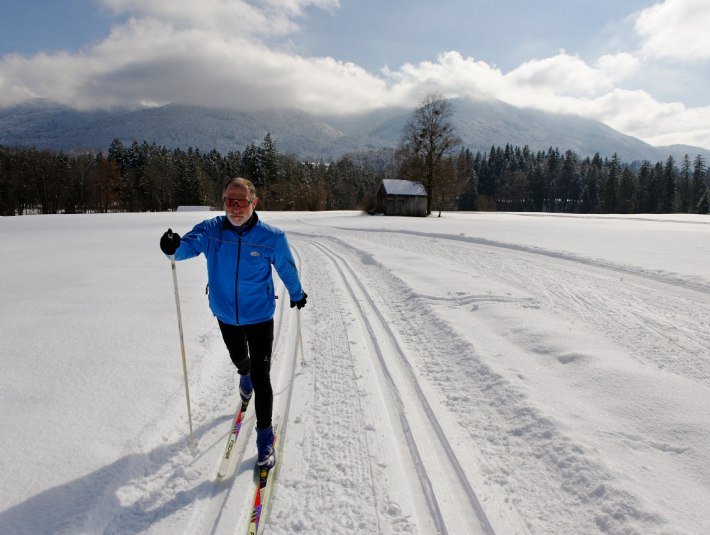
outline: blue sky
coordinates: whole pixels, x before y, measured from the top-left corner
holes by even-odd
[[[317,113],[346,113],[390,106],[415,106],[427,92],[436,91],[447,97],[496,98],[517,106],[582,115],[602,121],[619,130],[654,144],[686,143],[710,148],[710,105],[707,88],[710,77],[710,0],[604,0],[483,2],[478,0],[170,0],[65,0],[20,2],[0,0],[0,108],[43,98],[78,108],[130,107],[160,105],[173,102],[251,109],[285,106]]]
[[[406,62],[435,58],[439,52],[454,49],[463,54],[492,62],[504,69],[511,69],[532,57],[548,57],[562,48],[584,53],[599,45],[597,41],[607,22],[621,19],[638,8],[648,5],[648,1],[609,2],[573,1],[516,1],[501,2],[462,0],[444,0],[425,2],[398,0],[383,3],[376,0],[355,0],[342,3],[340,9],[332,13],[313,9],[307,25],[308,33],[304,39],[315,54],[333,54],[340,58],[353,61],[369,69],[378,69],[385,64],[394,67]]]
[[[98,41],[106,37],[117,20],[110,12],[102,8],[93,0],[34,0],[24,1],[0,0],[0,56],[9,53],[31,54],[62,49],[76,51],[90,43]]]

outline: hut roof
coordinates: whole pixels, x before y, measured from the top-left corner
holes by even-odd
[[[425,196],[427,195],[424,185],[420,182],[397,179],[383,179],[382,184],[386,194],[395,195],[402,195]]]

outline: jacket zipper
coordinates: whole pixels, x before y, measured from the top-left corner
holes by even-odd
[[[238,280],[241,250],[242,237],[238,235],[238,252],[236,269],[235,278],[235,316],[236,324],[239,325],[238,304]]]

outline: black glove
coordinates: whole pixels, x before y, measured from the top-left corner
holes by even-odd
[[[173,233],[171,229],[167,229],[169,230],[163,234],[160,241],[160,247],[163,253],[167,255],[173,255],[180,245],[181,239],[178,233]]]
[[[307,302],[307,295],[304,291],[302,297],[299,301],[295,301],[291,300],[290,303],[290,308],[292,308],[297,307],[299,310],[305,306]]]

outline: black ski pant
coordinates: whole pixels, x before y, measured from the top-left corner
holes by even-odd
[[[270,378],[270,367],[272,352],[274,319],[265,322],[249,325],[237,326],[226,324],[218,320],[223,339],[229,352],[231,359],[240,375],[250,374],[253,386],[257,428],[263,429],[271,426],[273,403],[273,393]]]

